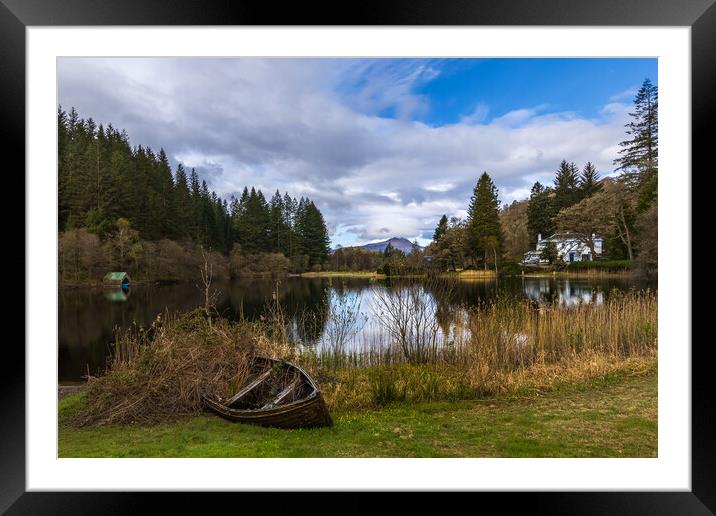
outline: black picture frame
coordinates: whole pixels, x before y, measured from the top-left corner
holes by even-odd
[[[487,0],[409,0],[384,2],[334,3],[328,9],[318,3],[288,3],[279,7],[269,2],[210,0],[199,1],[125,0],[110,3],[87,0],[0,0],[0,122],[1,146],[7,149],[25,148],[25,30],[26,26],[158,25],[513,25],[690,26],[692,33],[692,170],[713,170],[713,164],[707,162],[710,146],[706,139],[711,118],[716,110],[716,7],[713,0],[601,0],[513,0],[498,2]],[[618,513],[641,514],[712,514],[716,510],[714,426],[716,410],[712,386],[709,381],[711,364],[706,357],[708,346],[692,346],[692,492],[488,493],[482,495],[512,508],[515,503],[524,504],[534,513],[599,514]],[[25,350],[16,345],[4,362],[11,365],[5,372],[0,402],[0,510],[12,514],[96,514],[145,510],[151,507],[147,498],[161,496],[163,502],[189,508],[185,494],[153,495],[134,493],[27,493],[25,487]],[[373,505],[370,495],[354,494],[343,510],[364,510]],[[423,497],[416,494],[405,503],[423,506]],[[24,153],[12,152],[20,158],[15,170],[24,170]],[[301,495],[293,502],[301,505]]]

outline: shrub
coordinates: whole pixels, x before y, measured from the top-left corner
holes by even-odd
[[[86,391],[85,402],[69,423],[79,426],[113,424],[154,423],[200,413],[202,409],[202,394],[229,395],[242,385],[249,374],[250,358],[255,352],[260,341],[247,325],[236,325],[220,319],[210,322],[202,309],[197,309],[176,320],[163,321],[160,316],[149,329],[133,328],[117,335],[113,357],[106,375],[90,379]]]
[[[234,251],[231,256],[230,263],[230,273],[232,277],[248,276],[255,275],[283,275],[289,270],[290,262],[282,253],[267,253],[245,254],[238,251]]]
[[[586,271],[591,270],[612,271],[616,272],[618,271],[633,270],[638,267],[638,262],[631,260],[599,260],[595,261],[589,261],[571,262],[566,267],[568,271]]]
[[[500,265],[499,270],[500,273],[506,275],[520,275],[522,272],[522,268],[517,262],[511,261],[505,261]]]
[[[304,272],[308,270],[309,260],[309,255],[296,255],[296,256],[290,256],[289,271],[293,273],[300,273]]]

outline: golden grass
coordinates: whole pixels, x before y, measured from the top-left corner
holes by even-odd
[[[551,364],[538,364],[513,371],[499,371],[487,378],[477,378],[466,373],[463,368],[445,364],[399,364],[388,366],[341,370],[333,378],[325,378],[321,385],[324,397],[330,410],[346,410],[369,409],[392,403],[415,403],[429,401],[449,401],[530,396],[551,391],[564,385],[582,383],[612,375],[627,376],[641,376],[657,370],[657,355],[631,357],[620,359],[599,354],[586,354],[580,357]]]
[[[355,272],[347,271],[344,272],[340,271],[324,271],[322,272],[305,272],[300,274],[301,277],[310,278],[337,277],[369,278],[380,279],[384,279],[388,277],[383,274],[379,274],[375,272],[367,271],[353,271]]]
[[[454,272],[445,272],[438,275],[443,278],[458,279],[462,280],[477,279],[493,279],[497,276],[494,270],[482,270],[472,269],[470,270],[465,270]]]

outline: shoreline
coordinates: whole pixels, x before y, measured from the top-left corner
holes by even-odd
[[[289,274],[289,277],[316,278],[333,277],[344,277],[367,278],[384,279],[388,277],[384,274],[380,274],[370,271],[322,271],[320,272],[309,272]]]
[[[635,278],[654,279],[659,277],[656,271],[650,274],[646,275],[638,271],[630,271],[627,270],[623,271],[564,271],[542,272],[527,272],[523,274],[510,275],[513,277],[538,278],[560,277],[567,278],[593,278],[608,277]]]
[[[525,272],[521,274],[506,274],[500,273],[496,275],[494,271],[470,271],[451,272],[438,272],[437,277],[444,279],[467,280],[494,280],[507,277],[512,278],[631,278],[654,279],[659,277],[657,271],[645,275],[638,271],[579,271]],[[430,274],[387,275],[369,271],[324,271],[320,272],[289,273],[276,275],[272,274],[257,274],[220,278],[215,278],[219,281],[230,281],[246,279],[298,278],[314,279],[319,278],[364,278],[376,280],[407,278],[428,278]],[[58,291],[68,291],[84,289],[113,289],[118,287],[103,284],[100,280],[95,282],[79,282],[63,283],[58,285]],[[193,282],[189,279],[181,280],[133,280],[129,287],[164,286],[178,285]]]

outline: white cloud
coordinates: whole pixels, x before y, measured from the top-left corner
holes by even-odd
[[[601,112],[602,114],[611,115],[621,115],[629,111],[629,105],[623,103],[617,102],[611,102],[602,107]]]
[[[639,90],[639,86],[635,85],[614,95],[609,98],[610,101],[618,101],[629,100],[633,99]]]
[[[474,124],[481,123],[486,120],[487,116],[489,112],[489,106],[483,103],[478,103],[472,113],[461,118],[461,123],[468,124]]]
[[[245,185],[261,187],[269,197],[277,188],[297,196],[308,195],[322,208],[335,243],[347,244],[399,236],[426,242],[442,214],[463,216],[478,175],[487,170],[498,187],[503,203],[526,197],[534,180],[550,184],[560,161],[594,162],[603,176],[612,171],[628,108],[620,102],[607,103],[597,119],[582,118],[573,113],[548,113],[546,105],[520,108],[486,123],[487,106],[478,104],[473,114],[455,124],[433,127],[410,119],[429,106],[427,99],[414,93],[416,87],[439,75],[439,63],[425,62],[417,67],[406,61],[383,60],[185,59],[89,59],[63,58],[58,65],[60,103],[66,108],[74,105],[83,116],[127,130],[133,143],[165,148],[174,166],[179,161],[198,170],[220,196],[240,192]],[[394,118],[379,117],[386,109],[396,114]]]
[[[439,183],[429,184],[424,187],[425,190],[432,192],[446,192],[454,188],[456,184],[449,182],[443,182]]]

